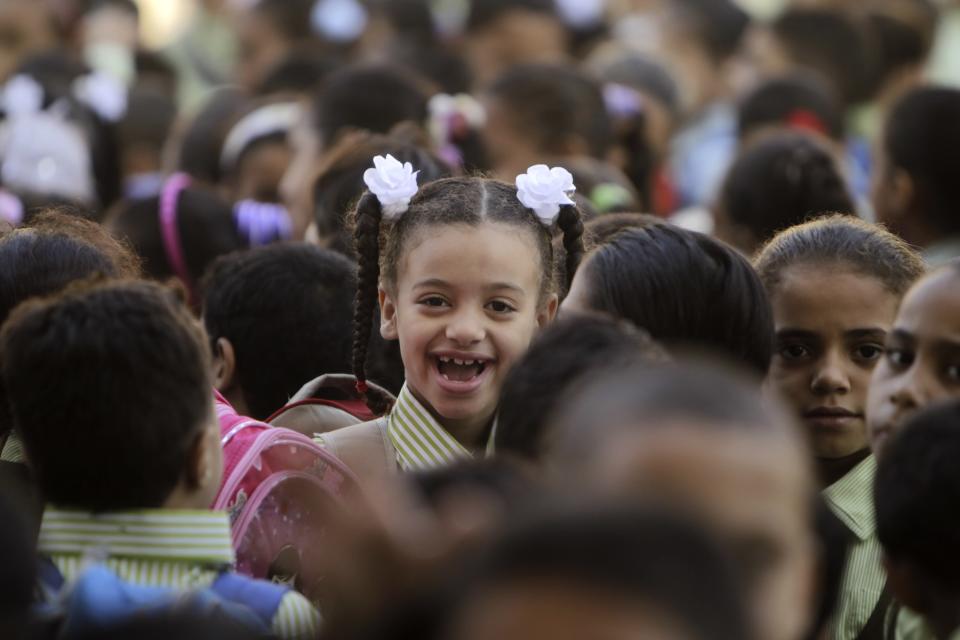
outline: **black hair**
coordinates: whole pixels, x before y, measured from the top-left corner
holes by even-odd
[[[481,552],[455,595],[449,623],[456,626],[457,617],[478,598],[514,583],[564,585],[609,597],[613,603],[645,605],[685,631],[683,636],[705,640],[742,639],[751,637],[744,594],[734,566],[717,541],[692,522],[671,511],[624,504],[599,503],[590,507],[540,509],[515,523]]]
[[[182,190],[177,199],[177,226],[186,268],[193,283],[199,282],[208,266],[218,257],[247,247],[235,224],[232,208],[214,192],[206,189],[192,187]],[[160,196],[125,202],[110,222],[111,228],[116,234],[128,241],[142,259],[146,275],[154,279],[163,280],[176,276],[165,248],[159,217]]]
[[[779,231],[804,222],[812,217],[830,212],[854,213],[855,204],[836,160],[831,151],[811,135],[797,132],[782,131],[770,133],[748,145],[738,154],[728,172],[721,187],[717,206],[733,225],[747,230],[758,246],[764,243]]]
[[[586,222],[585,227],[585,241],[589,250],[610,241],[618,234],[626,229],[643,228],[651,225],[664,224],[664,220],[653,215],[640,213],[619,212],[602,215]]]
[[[777,235],[764,246],[755,259],[755,266],[769,294],[774,296],[785,268],[799,264],[820,263],[846,265],[865,275],[877,278],[893,295],[902,296],[925,271],[923,259],[903,240],[881,227],[850,216],[834,216],[825,217],[790,228]]]
[[[177,116],[177,105],[172,96],[164,93],[157,87],[135,87],[130,92],[128,100],[128,108],[124,117],[118,125],[118,136],[121,147],[121,158],[133,147],[139,147],[153,152],[159,161],[162,155],[162,150],[172,129]]]
[[[412,199],[408,210],[394,223],[384,230],[381,224],[383,215],[378,198],[368,191],[361,199],[354,213],[355,240],[359,267],[358,276],[359,280],[354,312],[353,371],[359,381],[366,381],[366,358],[381,276],[385,287],[395,287],[397,279],[397,267],[408,239],[421,227],[460,224],[475,226],[487,221],[525,227],[536,243],[542,268],[541,293],[546,294],[555,287],[553,233],[542,224],[533,212],[519,202],[516,187],[499,181],[474,177],[441,179],[424,185]],[[579,210],[573,205],[560,206],[556,226],[561,231],[565,257],[565,272],[568,284],[583,255],[583,227]],[[383,406],[371,406],[375,413],[382,412]]]
[[[665,224],[625,230],[592,253],[583,268],[589,287],[587,307],[629,320],[669,348],[677,344],[714,350],[763,373],[767,371],[773,350],[774,330],[772,310],[762,283],[748,261],[731,247],[702,234]]]
[[[315,224],[319,235],[328,247],[351,257],[355,256],[353,242],[347,223],[347,217],[366,188],[363,179],[363,173],[369,168],[371,157],[390,154],[402,163],[410,162],[418,172],[418,183],[422,185],[434,180],[452,176],[452,171],[442,160],[423,146],[405,138],[402,134],[382,135],[365,132],[353,132],[344,136],[325,154],[322,166],[312,185]]]
[[[414,72],[403,67],[385,64],[371,65],[359,64],[342,68],[329,76],[314,100],[313,121],[323,145],[331,145],[342,132],[351,129],[360,129],[378,133],[388,133],[394,126],[403,122],[411,122],[423,127],[428,113],[427,105],[430,91],[428,84]]]
[[[150,90],[163,93],[172,101],[178,86],[178,80],[177,71],[168,60],[161,55],[151,51],[139,50],[134,53],[134,62],[136,73],[136,81],[131,91]]]
[[[876,51],[862,22],[846,12],[831,8],[788,8],[771,23],[771,31],[784,48],[790,59],[818,74],[827,82],[844,109],[869,99],[875,90]]]
[[[874,486],[874,498],[878,536],[886,554],[894,561],[909,561],[950,594],[960,594],[960,555],[955,551],[960,545],[960,514],[954,507],[960,500],[960,465],[956,464],[960,451],[960,401],[952,400],[923,410],[910,417],[902,430],[891,438],[879,460]]]
[[[586,145],[589,154],[602,159],[612,141],[612,125],[599,84],[586,74],[566,66],[533,63],[517,65],[504,72],[487,90],[490,95],[504,106],[517,134],[527,137],[534,142],[542,153],[552,155],[564,155],[569,136],[579,137]]]
[[[608,62],[602,64],[597,74],[603,82],[620,84],[652,96],[664,105],[671,114],[677,115],[680,108],[679,89],[675,80],[666,67],[655,58],[641,53],[631,51],[622,53]]]
[[[710,57],[719,63],[727,59],[739,49],[740,42],[750,23],[749,15],[732,0],[678,0],[674,5],[690,23],[695,36],[703,45]]]
[[[938,8],[931,0],[912,0],[908,2],[899,2],[893,1],[874,3],[867,7],[866,26],[876,43],[878,80],[882,82],[892,78],[898,71],[923,65],[926,61],[934,43],[938,20]]]
[[[598,315],[582,314],[559,320],[546,328],[533,342],[522,358],[511,369],[504,383],[499,405],[497,427],[495,433],[495,449],[498,455],[507,454],[534,461],[539,459],[553,424],[554,411],[568,393],[599,369],[632,362],[666,360],[666,354],[648,336],[631,325]]]
[[[51,299],[29,301],[14,311],[0,334],[3,379],[16,425],[45,499],[61,506],[97,512],[160,507],[188,471],[188,457],[209,420],[213,420],[208,354],[202,330],[172,292],[152,283],[131,281],[99,284],[86,288],[75,287]]]
[[[522,471],[518,466],[506,460],[495,458],[488,458],[480,460],[468,460],[447,466],[414,473],[410,477],[412,486],[428,505],[435,509],[442,507],[446,499],[460,491],[473,492],[481,492],[494,498],[513,515],[520,515],[538,492],[538,488],[530,476]]]
[[[352,316],[352,302],[356,289],[356,267],[347,257],[311,245],[292,243],[274,245],[219,258],[211,267],[204,281],[203,318],[214,354],[219,337],[231,341],[236,355],[236,376],[252,418],[265,419],[282,406],[308,381],[322,374],[349,372],[351,363],[350,331]]]
[[[465,28],[468,33],[479,31],[514,11],[523,11],[558,17],[555,4],[552,0],[475,0],[469,3],[469,12],[466,19]]]
[[[252,6],[251,11],[257,14],[287,39],[294,42],[309,40],[314,36],[311,17],[311,13],[315,4],[314,0],[257,0]]]
[[[960,118],[955,117],[960,111],[960,90],[935,87],[921,87],[909,92],[894,106],[889,114],[883,143],[890,168],[904,170],[913,181],[918,205],[916,215],[923,217],[926,223],[944,236],[960,233],[960,182],[956,177],[960,172]]]
[[[209,186],[219,184],[221,180],[221,156],[222,146],[229,131],[230,125],[250,106],[250,98],[241,90],[229,87],[224,87],[213,92],[197,113],[193,116],[180,141],[177,157],[177,170],[189,174],[192,178]]]
[[[285,94],[290,93],[311,95],[337,67],[336,61],[328,56],[319,55],[314,51],[302,48],[295,48],[269,70],[257,86],[255,93],[260,96],[269,96],[275,94]]]
[[[758,129],[771,126],[791,128],[798,127],[813,127],[834,140],[841,141],[844,135],[844,119],[833,95],[823,80],[811,73],[800,72],[784,76],[772,78],[761,83],[744,97],[738,105],[738,136],[742,140]]]

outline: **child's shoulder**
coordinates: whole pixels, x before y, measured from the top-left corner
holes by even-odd
[[[370,480],[374,480],[396,472],[398,468],[395,449],[387,434],[387,417],[383,417],[315,436],[315,441],[332,453],[349,467],[358,477],[363,485],[368,485]]]

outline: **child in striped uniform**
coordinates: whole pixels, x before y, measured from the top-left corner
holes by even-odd
[[[413,166],[379,156],[364,178],[371,191],[362,196],[355,213],[355,234],[359,264],[359,284],[356,300],[353,368],[361,391],[365,391],[365,362],[373,315],[379,300],[381,336],[399,342],[407,380],[395,403],[384,418],[325,434],[321,442],[348,464],[366,482],[398,470],[410,471],[437,467],[485,450],[490,442],[502,383],[511,365],[524,353],[535,333],[554,318],[558,304],[553,243],[556,228],[562,234],[567,282],[577,267],[583,251],[581,215],[571,199],[574,185],[568,171],[539,165],[517,179],[517,186],[475,177],[442,179],[418,188]]]
[[[822,493],[829,507],[851,533],[847,560],[838,603],[831,625],[830,637],[839,640],[881,637],[889,596],[885,583],[871,497],[876,462],[870,451],[866,428],[867,395],[872,371],[883,356],[887,335],[893,326],[900,300],[909,287],[925,271],[921,258],[906,243],[881,228],[847,216],[830,216],[785,230],[767,244],[756,259],[756,266],[773,305],[777,344],[768,382],[787,400],[803,421],[814,453]]]
[[[202,329],[172,292],[145,282],[121,281],[74,288],[50,299],[25,303],[12,313],[0,337],[3,384],[37,482],[48,504],[41,522],[38,547],[68,584],[80,575],[88,557],[105,557],[104,564],[122,580],[133,584],[185,590],[210,588],[235,562],[227,513],[208,511],[219,486],[222,467],[218,420],[214,414],[208,350]],[[319,614],[298,592],[274,592],[269,631],[284,639],[304,639],[316,636]],[[242,600],[237,603],[252,609],[259,604]],[[264,585],[239,577],[250,588]]]

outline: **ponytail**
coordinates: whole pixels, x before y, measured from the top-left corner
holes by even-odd
[[[585,252],[583,237],[584,229],[580,212],[575,205],[562,205],[557,220],[557,225],[563,236],[562,240],[565,252],[564,279],[565,286],[568,291],[575,273],[579,266]]]
[[[357,380],[357,391],[375,414],[381,415],[387,407],[383,398],[371,393],[366,383],[366,358],[372,327],[373,317],[376,306],[380,271],[380,228],[383,215],[381,205],[377,197],[368,191],[362,196],[356,208],[354,237],[358,263],[358,287],[355,299],[354,312],[354,333],[352,357],[353,372]]]

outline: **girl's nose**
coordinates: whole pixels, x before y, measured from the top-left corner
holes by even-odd
[[[446,330],[446,337],[459,345],[471,345],[483,340],[485,336],[485,326],[482,319],[478,314],[465,310],[452,318],[448,324]]]
[[[850,391],[850,378],[843,365],[842,357],[838,354],[827,354],[824,358],[815,372],[811,381],[811,388],[813,392],[819,395],[844,394]]]

